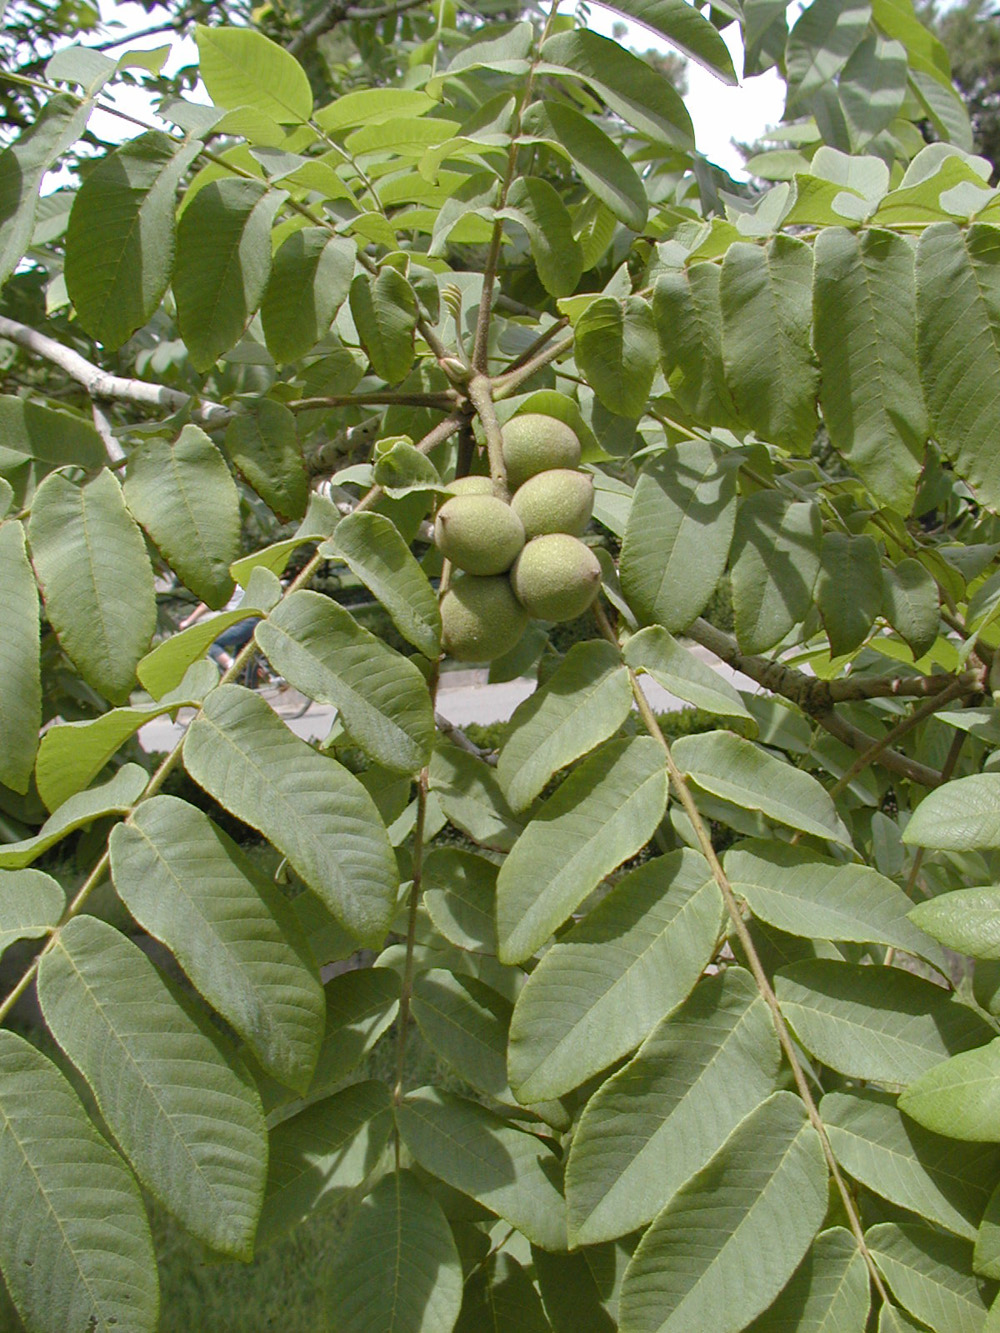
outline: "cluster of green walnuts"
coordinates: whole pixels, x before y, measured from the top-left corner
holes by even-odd
[[[495,495],[490,477],[469,476],[452,483],[453,496],[440,507],[435,521],[435,543],[455,571],[441,605],[444,649],[451,657],[470,662],[488,662],[510,651],[522,637],[530,618],[551,622],[572,620],[584,612],[596,598],[601,579],[600,562],[580,538],[592,517],[594,484],[588,475],[577,470],[582,452],[577,434],[561,420],[534,412],[513,417],[502,430],[504,463],[512,496],[509,503]]]

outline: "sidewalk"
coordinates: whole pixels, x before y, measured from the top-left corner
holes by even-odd
[[[437,699],[437,712],[459,728],[469,723],[487,724],[509,719],[518,705],[533,692],[536,682],[527,678],[491,685],[487,683],[488,669],[443,672]],[[329,705],[312,703],[306,712],[296,718],[306,698],[295,690],[265,689],[261,694],[295,734],[307,740],[322,740],[330,732],[337,710]],[[194,714],[193,709],[182,709],[175,724],[166,715],[147,724],[138,731],[140,743],[148,753],[171,750],[180,738]],[[686,648],[737,688],[755,692],[758,688],[755,682],[735,671],[699,645],[686,643]],[[646,696],[656,712],[678,711],[690,706],[657,685],[646,675],[639,678]]]

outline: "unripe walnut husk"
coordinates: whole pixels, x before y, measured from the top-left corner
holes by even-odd
[[[600,564],[592,551],[580,540],[568,534],[557,533],[539,536],[527,543],[511,570],[510,581],[517,599],[534,618],[557,623],[574,619],[583,613],[596,598],[601,582]]]
[[[454,578],[441,603],[442,645],[446,653],[457,660],[479,663],[489,662],[511,650],[520,640],[527,626],[529,615],[515,597],[507,576],[482,577],[459,573]]]
[[[548,533],[562,532],[579,537],[585,531],[592,515],[594,498],[594,490],[592,478],[584,473],[567,469],[552,469],[537,474],[524,483],[513,496],[511,506],[523,523],[527,540]]]
[[[549,469],[575,469],[582,458],[580,442],[572,428],[558,418],[536,413],[524,413],[510,419],[502,429],[502,452],[509,487],[514,492],[531,477]]]
[[[454,479],[449,485],[449,490],[455,495],[474,494],[493,495],[493,483],[489,476],[474,474],[470,474],[463,477]]]
[[[491,495],[471,493],[458,495],[447,501],[438,512],[435,524],[435,543],[443,555],[459,569],[478,576],[489,576],[504,573],[510,568],[524,544],[525,538],[522,522],[507,503]]]

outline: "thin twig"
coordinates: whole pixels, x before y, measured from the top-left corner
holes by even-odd
[[[574,345],[574,335],[570,335],[547,347],[515,370],[509,371],[495,377],[493,396],[495,402],[512,396],[520,386],[547,365],[557,360],[562,356],[571,351]]]
[[[493,402],[491,381],[483,374],[473,374],[468,385],[468,395],[481,421],[486,438],[494,493],[503,500],[509,501],[510,496],[502,448],[502,435]]]

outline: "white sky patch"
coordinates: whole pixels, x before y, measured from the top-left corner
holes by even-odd
[[[685,101],[693,121],[698,150],[738,178],[746,178],[739,152],[733,146],[733,138],[749,144],[780,120],[784,102],[784,86],[774,69],[731,88],[690,59],[687,64],[689,90]],[[192,38],[181,39],[168,32],[133,38],[128,36],[170,18],[164,9],[145,10],[138,4],[100,0],[101,17],[107,28],[104,41],[121,31],[122,43],[106,52],[115,58],[127,49],[150,49],[169,44],[173,47],[164,69],[168,74],[197,61],[197,48]],[[117,88],[113,97],[106,91],[104,100],[112,100],[121,110],[145,120],[155,120],[149,97],[137,88]],[[135,133],[135,127],[109,114],[96,111],[91,121],[95,133],[108,142],[119,142]],[[671,48],[656,33],[630,22],[624,42],[638,50]],[[615,22],[621,22],[621,16],[593,3],[588,26],[609,37]],[[732,24],[722,32],[738,72],[742,63],[742,46],[738,25]],[[208,102],[202,85],[187,94],[188,98]]]

